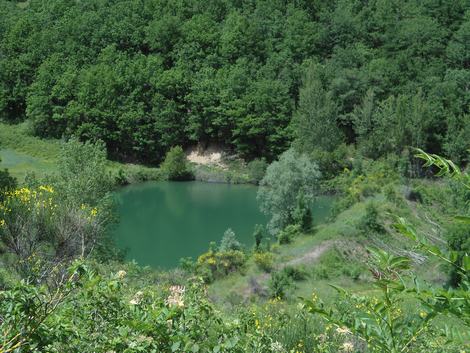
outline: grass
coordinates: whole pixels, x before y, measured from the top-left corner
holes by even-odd
[[[11,174],[21,182],[28,172],[41,176],[55,172],[58,158],[60,152],[61,144],[60,140],[44,140],[31,136],[28,132],[27,124],[11,125],[0,123],[0,156],[2,160],[0,163],[0,167],[8,168]]]
[[[8,168],[11,174],[18,179],[20,183],[24,181],[25,176],[29,173],[34,173],[39,178],[57,171],[57,166],[63,141],[51,139],[41,139],[31,135],[27,124],[23,123],[16,125],[11,125],[0,122],[0,168]],[[127,183],[141,182],[147,180],[154,180],[160,178],[160,173],[158,168],[152,168],[136,164],[126,164],[113,161],[108,161],[108,169],[113,175],[117,176],[120,171]]]
[[[412,244],[407,242],[402,236],[394,234],[392,230],[393,215],[399,215],[410,221],[420,233],[428,233],[432,231],[432,226],[426,220],[424,214],[431,212],[432,205],[426,206],[405,200],[399,191],[397,201],[390,201],[381,193],[364,199],[356,203],[336,216],[334,220],[317,225],[312,233],[299,236],[292,243],[284,245],[275,245],[272,250],[275,254],[275,267],[279,267],[291,260],[300,258],[327,241],[333,245],[317,259],[297,266],[307,273],[307,279],[300,281],[296,281],[294,287],[290,290],[288,302],[293,305],[298,302],[297,297],[310,297],[313,291],[327,303],[333,302],[336,296],[336,292],[329,284],[333,284],[364,295],[372,293],[376,290],[371,286],[371,276],[364,263],[365,247],[373,245],[380,247],[382,243],[386,245],[388,251],[412,250]],[[262,272],[250,258],[242,272],[234,273],[211,284],[209,290],[211,297],[218,303],[222,305],[239,304],[249,296],[253,278],[262,286],[267,287],[270,275]],[[384,225],[387,231],[382,234],[365,234],[359,228],[362,219],[366,213],[366,207],[372,201],[378,210],[380,223]],[[427,258],[425,262],[415,267],[418,276],[429,283],[441,285],[445,275],[435,259]],[[262,302],[266,299],[254,296],[248,300],[258,302]]]
[[[309,234],[305,234],[296,238],[292,243],[279,246],[274,246],[273,250],[275,253],[275,262],[278,266],[294,259],[298,258],[311,251],[318,246],[326,241],[343,241],[354,236],[355,231],[354,224],[360,217],[365,207],[363,203],[358,203],[349,209],[341,213],[334,221],[318,225],[313,233]],[[253,277],[265,285],[270,275],[265,274],[256,266],[251,257],[242,273],[234,273],[224,278],[215,281],[209,288],[209,292],[214,300],[220,303],[233,302],[238,296],[240,300],[249,291],[250,281]],[[306,280],[297,282],[290,292],[290,296],[294,304],[298,296],[306,297],[310,297],[313,291],[323,297],[328,298],[328,301],[333,299],[334,289],[328,284],[332,283],[352,289],[363,290],[369,285],[369,282],[354,281],[346,276],[340,276],[333,278],[313,280],[311,274]],[[329,256],[329,252],[325,252],[320,258],[319,262],[306,263],[302,265],[305,271],[310,274],[314,271],[315,267],[320,265],[322,261],[327,260]],[[343,259],[343,263],[335,264],[338,266],[345,266],[349,265]]]

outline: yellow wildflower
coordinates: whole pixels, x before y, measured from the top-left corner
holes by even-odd
[[[39,190],[45,191],[50,193],[54,193],[54,191],[53,187],[46,185],[42,186],[39,186]]]

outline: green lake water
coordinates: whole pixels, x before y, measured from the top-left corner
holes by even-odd
[[[248,246],[253,244],[253,229],[255,224],[265,224],[269,218],[260,213],[256,199],[257,187],[248,185],[235,185],[195,182],[153,182],[124,187],[116,195],[120,220],[113,232],[118,246],[126,251],[127,260],[135,260],[138,264],[161,268],[169,268],[177,266],[181,257],[196,257],[208,249],[209,242],[214,241],[218,243],[226,229],[232,228],[241,242]],[[313,208],[314,218],[317,222],[327,217],[331,206],[331,197],[319,197]]]

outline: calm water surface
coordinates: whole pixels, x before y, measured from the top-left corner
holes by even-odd
[[[127,260],[134,260],[141,265],[148,265],[153,267],[168,268],[177,266],[181,257],[196,257],[207,250],[210,241],[219,242],[227,228],[232,228],[240,241],[250,247],[253,243],[253,229],[255,224],[265,224],[269,218],[260,213],[256,199],[257,188],[249,185],[235,185],[195,182],[152,182],[126,187],[117,193],[118,209],[120,220],[114,232],[118,246],[127,251]],[[315,204],[314,217],[317,221],[327,217],[331,204],[330,198],[321,197]]]

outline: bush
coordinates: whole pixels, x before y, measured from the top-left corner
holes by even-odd
[[[287,227],[278,234],[278,240],[279,244],[287,244],[291,243],[294,238],[300,234],[300,226],[298,225],[288,225]]]
[[[255,241],[255,249],[258,250],[264,237],[264,228],[262,225],[258,224],[256,224],[254,230],[253,236]]]
[[[121,186],[143,182],[148,181],[156,181],[162,179],[162,170],[155,168],[149,168],[137,165],[126,165],[123,169],[123,167],[119,168],[117,172],[114,177],[116,184]]]
[[[455,262],[458,266],[463,267],[463,259],[465,254],[470,254],[470,226],[462,224],[455,224],[451,226],[447,232],[448,234],[447,239],[448,245],[450,250],[455,252],[456,257]],[[449,284],[453,287],[457,287],[462,281],[464,274],[455,266],[451,266],[449,272]],[[467,271],[466,277],[470,277],[470,271]]]
[[[241,243],[237,239],[235,234],[231,228],[230,228],[225,231],[219,247],[219,251],[224,252],[224,251],[235,250],[242,250],[243,247]]]
[[[132,283],[124,269],[115,274],[103,273],[98,275],[88,268],[88,264],[81,264],[66,274],[65,278],[57,288],[49,288],[45,286],[36,287],[25,281],[20,282],[13,288],[7,291],[0,291],[0,310],[2,318],[0,322],[1,352],[199,352],[269,352],[269,338],[263,333],[247,327],[242,320],[229,320],[212,304],[202,283],[194,280],[184,286],[180,285],[172,285],[168,288],[160,288],[148,283]]]
[[[319,149],[315,149],[312,153],[312,157],[319,165],[323,178],[328,179],[334,178],[336,176],[345,169],[351,169],[351,163],[350,152],[346,144],[340,144],[336,149],[331,152]]]
[[[265,272],[269,272],[273,269],[274,259],[274,254],[270,252],[263,252],[261,253],[254,253],[253,258],[255,263],[259,268]]]
[[[287,274],[283,271],[282,271],[272,273],[271,278],[269,282],[269,293],[271,298],[277,298],[282,299],[286,298],[287,292],[293,285],[292,281]]]
[[[293,213],[293,219],[295,223],[300,226],[302,232],[306,233],[312,230],[313,223],[313,219],[311,210],[308,204],[306,204],[301,194],[298,199],[297,206]]]
[[[212,249],[198,257],[196,268],[196,271],[206,279],[209,282],[218,277],[222,277],[230,273],[238,270],[242,268],[246,262],[246,255],[241,251],[236,250],[220,251],[214,251]]]
[[[283,268],[283,272],[291,279],[294,281],[301,281],[305,280],[308,276],[308,275],[304,268],[300,267],[292,266],[287,266]]]
[[[423,202],[423,198],[420,191],[419,190],[415,190],[409,187],[406,187],[404,191],[404,195],[407,200],[409,201],[422,203]]]
[[[265,174],[268,165],[265,159],[261,158],[262,159],[255,159],[248,163],[247,167],[248,169],[248,174],[250,179],[252,183],[257,184],[261,181]]]
[[[196,265],[194,261],[191,257],[183,257],[185,258],[181,258],[179,262],[179,267],[183,270],[191,273],[192,272],[195,270],[196,266]]]
[[[372,202],[366,203],[365,213],[359,221],[358,228],[362,233],[366,235],[369,233],[379,233],[383,232],[383,228],[378,221],[378,211],[376,205]]]
[[[161,166],[163,172],[169,180],[180,181],[189,180],[193,180],[194,176],[190,168],[183,150],[181,146],[175,146],[170,149],[167,153],[164,161]]]
[[[1,200],[2,202],[4,193],[15,189],[17,185],[17,182],[15,178],[10,175],[7,169],[2,170],[4,171],[0,170],[0,202]],[[0,161],[1,163],[1,158]]]
[[[392,203],[397,203],[399,199],[397,194],[395,190],[395,188],[393,184],[387,184],[389,185],[385,186],[383,190],[386,200]]]

